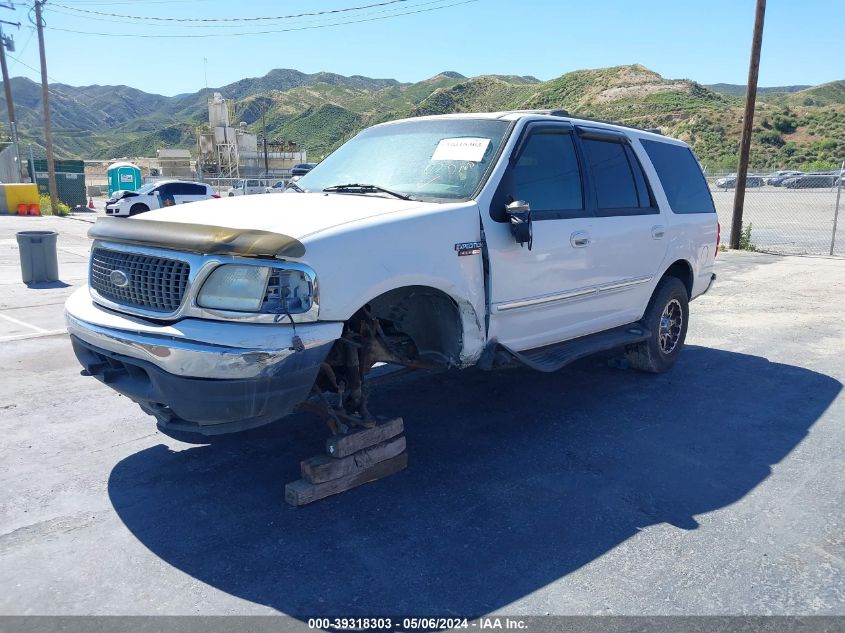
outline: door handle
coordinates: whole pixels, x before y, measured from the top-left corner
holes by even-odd
[[[578,231],[571,234],[570,241],[572,247],[577,248],[583,248],[588,246],[592,241],[589,235],[586,231]]]
[[[662,239],[665,234],[665,227],[658,225],[651,228],[651,233],[652,237],[657,240]]]

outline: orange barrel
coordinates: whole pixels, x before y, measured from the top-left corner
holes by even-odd
[[[40,209],[40,205],[38,204],[30,204],[28,209],[29,215],[34,216],[40,216],[41,214]]]
[[[25,203],[19,203],[17,206],[17,211],[19,216],[23,216],[27,215],[29,205]]]

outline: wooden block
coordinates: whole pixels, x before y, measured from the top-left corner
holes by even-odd
[[[312,483],[316,484],[347,476],[369,467],[381,461],[392,458],[404,451],[406,447],[406,440],[404,436],[400,436],[377,445],[362,449],[346,457],[338,459],[324,455],[320,455],[301,461],[301,469],[302,477]]]
[[[301,506],[348,490],[372,481],[386,477],[402,470],[407,467],[407,453],[403,452],[395,457],[379,462],[370,467],[350,475],[322,483],[314,484],[302,479],[287,484],[285,488],[285,501],[289,504],[295,506]]]
[[[326,445],[326,451],[329,456],[336,458],[343,458],[364,448],[370,447],[385,441],[402,433],[404,428],[402,418],[398,417],[379,424],[372,428],[356,430],[346,434],[333,436],[328,439]]]

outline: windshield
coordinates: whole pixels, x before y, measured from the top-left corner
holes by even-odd
[[[145,185],[144,185],[138,189],[137,189],[136,193],[141,194],[145,194],[151,191],[156,187],[156,183],[149,183]]]
[[[510,123],[505,121],[484,119],[430,119],[408,121],[369,128],[354,137],[317,165],[296,183],[305,191],[321,191],[326,188],[349,184],[373,185],[423,200],[468,200],[481,183],[506,136]]]

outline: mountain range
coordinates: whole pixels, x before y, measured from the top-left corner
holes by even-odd
[[[395,118],[453,112],[545,108],[564,108],[576,116],[609,120],[646,128],[659,127],[664,133],[690,142],[703,164],[722,170],[736,166],[745,86],[728,84],[702,85],[690,79],[666,79],[640,64],[575,71],[545,82],[531,76],[495,75],[467,77],[450,70],[416,83],[322,72],[309,74],[289,69],[276,69],[261,77],[244,79],[221,87],[168,97],[123,86],[74,86],[58,83],[50,85],[52,122],[57,156],[64,158],[109,159],[123,157],[154,156],[156,149],[178,147],[196,150],[196,128],[207,121],[207,97],[218,91],[231,102],[235,123],[242,121],[260,135],[265,124],[270,140],[294,141],[309,152],[309,157],[319,159],[363,127]],[[759,89],[752,149],[752,163],[758,167],[835,165],[845,157],[845,80],[814,86],[790,86]],[[24,144],[32,143],[40,154],[43,132],[40,85],[25,78],[11,78],[20,135]],[[1,97],[0,112],[5,113],[5,100]]]

